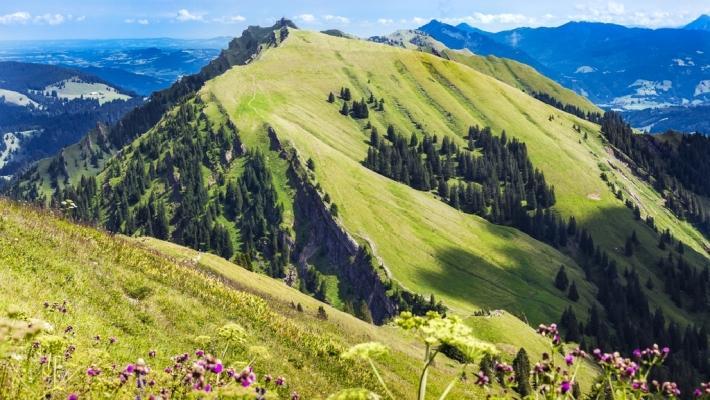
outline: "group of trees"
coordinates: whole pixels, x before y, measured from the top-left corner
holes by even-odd
[[[384,99],[377,100],[372,93],[366,101],[363,97],[360,101],[354,100],[351,105],[349,103],[352,99],[352,95],[350,89],[346,87],[341,87],[339,97],[343,102],[340,111],[341,114],[345,116],[350,116],[356,119],[367,119],[369,116],[369,112],[370,108],[377,111],[384,111]],[[334,103],[336,99],[334,94],[330,92],[327,99],[329,103]]]
[[[568,104],[563,103],[549,94],[542,92],[533,92],[532,95],[537,99],[560,110],[564,111],[568,113],[595,123],[598,123],[602,116],[600,113],[592,112],[586,112],[576,106]]]
[[[370,141],[367,157],[363,162],[365,166],[381,174],[423,191],[435,190],[441,199],[456,208],[468,213],[477,214],[495,223],[514,226],[554,245],[566,244],[566,228],[549,209],[555,202],[554,188],[546,183],[544,174],[532,166],[525,144],[516,139],[508,140],[504,131],[500,137],[494,136],[489,128],[471,127],[468,132],[468,148],[460,147],[446,135],[440,142],[437,136],[426,135],[420,140],[415,133],[408,139],[395,131],[394,127],[389,126],[384,137],[380,136],[375,126],[371,128]]]
[[[710,235],[710,209],[700,196],[710,196],[710,180],[706,178],[710,172],[710,140],[707,136],[671,133],[655,136],[647,134],[635,134],[619,113],[613,112],[606,112],[601,119],[602,134],[613,146],[633,161],[632,167],[638,175],[652,182],[654,186],[665,198],[667,207],[680,218],[690,221],[706,235]]]

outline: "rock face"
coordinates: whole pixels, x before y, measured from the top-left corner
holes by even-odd
[[[305,271],[310,258],[319,251],[327,256],[329,262],[338,267],[339,278],[351,288],[355,297],[366,301],[375,323],[380,323],[397,314],[397,305],[388,295],[387,285],[377,271],[379,266],[367,248],[359,244],[338,221],[332,214],[317,187],[311,173],[305,166],[295,149],[287,149],[281,144],[275,131],[270,126],[267,130],[272,150],[279,151],[281,157],[289,161],[289,177],[291,185],[295,190],[295,223],[297,227],[296,248],[293,253],[298,261],[299,274]]]

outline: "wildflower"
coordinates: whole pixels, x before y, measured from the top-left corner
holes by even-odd
[[[72,393],[67,396],[67,400],[78,400],[78,395],[76,393]]]
[[[280,376],[276,378],[275,382],[276,386],[285,386],[286,382],[284,377]]]
[[[479,371],[476,376],[476,380],[475,384],[482,387],[488,385],[490,381],[490,379],[483,371]]]
[[[73,327],[70,325],[65,328],[64,333],[67,334],[73,333]]]
[[[115,337],[110,337],[109,340],[109,344],[113,345],[114,344],[117,342],[117,338]]]
[[[199,349],[195,351],[195,355],[199,358],[203,357],[205,354],[204,350]]]
[[[570,353],[565,356],[564,360],[567,366],[570,366],[574,364],[574,356]]]
[[[150,350],[148,354],[149,357],[151,358],[155,358],[157,353],[156,350]]]
[[[256,376],[253,372],[252,366],[248,366],[236,377],[236,381],[246,388],[251,386],[256,380]]]
[[[353,359],[357,358],[365,360],[369,359],[386,354],[388,350],[385,346],[380,343],[376,342],[367,342],[365,343],[357,344],[341,354],[341,358],[346,359]]]
[[[273,379],[271,375],[268,374],[264,376],[264,381],[266,384],[270,383]]]
[[[300,400],[300,396],[297,392],[293,392],[291,395],[291,400]]]
[[[662,394],[670,397],[674,397],[678,396],[682,393],[681,392],[675,382],[666,382],[668,381],[664,382],[660,385],[660,390]]]
[[[560,390],[562,394],[565,394],[570,391],[572,387],[572,383],[568,380],[563,380],[561,384],[560,385]]]
[[[246,332],[244,328],[240,325],[235,323],[229,323],[218,329],[217,332],[218,337],[230,344],[233,345],[239,344],[245,342],[246,338]]]
[[[212,390],[212,386],[210,384],[206,384],[208,385],[205,385],[204,390],[206,392],[211,392]]]
[[[92,377],[98,376],[101,372],[101,370],[96,367],[93,365],[89,367],[86,372],[87,376]]]
[[[41,365],[43,365],[47,363],[48,361],[48,357],[46,356],[41,356],[39,359],[40,366]]]

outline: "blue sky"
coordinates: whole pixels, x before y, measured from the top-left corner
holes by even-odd
[[[451,23],[465,22],[482,29],[496,31],[521,26],[556,26],[571,20],[590,20],[656,28],[683,25],[703,13],[710,13],[710,0],[526,0],[522,1],[484,0],[350,0],[346,1],[324,0],[268,0],[252,1],[220,0],[187,1],[157,0],[52,0],[0,1],[0,39],[10,40],[27,39],[136,38],[155,37],[202,38],[239,34],[246,26],[271,24],[278,17],[285,16],[292,19],[302,28],[315,29],[338,28],[357,35],[366,36],[389,33],[397,29],[417,27],[434,18]]]

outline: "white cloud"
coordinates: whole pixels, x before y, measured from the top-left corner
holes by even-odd
[[[333,21],[337,23],[344,24],[348,24],[350,23],[350,19],[346,17],[342,16],[332,15],[324,15],[323,18],[327,21]]]
[[[312,23],[316,22],[317,18],[312,14],[301,14],[296,16],[295,15],[294,20],[295,20],[306,23]]]
[[[86,18],[86,16],[78,16],[80,17],[76,17],[75,21],[80,22],[84,21]]]
[[[377,20],[377,23],[384,25],[389,25],[394,23],[394,20],[392,19],[381,18]]]
[[[47,14],[39,15],[34,17],[34,22],[39,23],[45,23],[51,25],[57,25],[61,24],[65,21],[65,17],[61,14],[53,14],[45,13]]]
[[[141,19],[137,20],[137,23],[141,25],[147,25],[149,24],[149,20],[147,19]]]
[[[192,13],[186,9],[180,9],[177,13],[176,20],[183,22],[194,21],[203,21],[203,15]]]
[[[212,19],[215,22],[230,24],[242,22],[243,22],[247,19],[244,16],[240,15],[234,15],[232,16],[224,16]]]
[[[680,25],[684,23],[685,12],[673,13],[664,11],[652,10],[643,10],[631,11],[627,10],[624,4],[614,1],[609,1],[605,3],[579,4],[576,7],[578,13],[573,15],[568,15],[568,19],[621,24],[626,25],[651,27],[672,26]]]
[[[9,14],[4,15],[0,15],[0,24],[6,25],[11,24],[17,24],[15,23],[23,24],[28,22],[31,18],[31,14],[24,11],[19,11],[21,12],[16,12]]]
[[[414,24],[418,25],[422,25],[428,22],[429,20],[429,19],[418,17],[413,17],[411,21]]]

